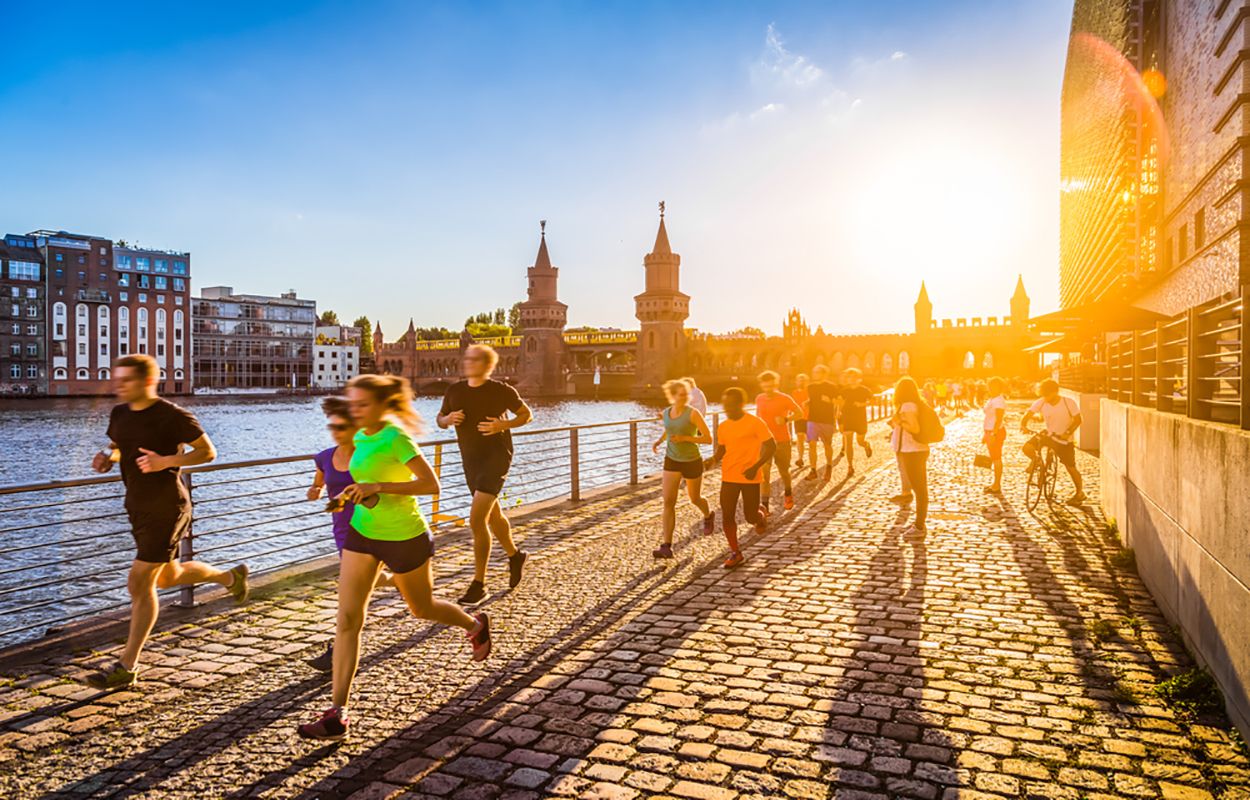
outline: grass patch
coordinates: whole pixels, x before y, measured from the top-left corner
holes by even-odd
[[[1112,696],[1115,702],[1124,705],[1137,705],[1141,703],[1141,698],[1133,687],[1125,681],[1121,679],[1116,681],[1112,688]]]
[[[1136,562],[1135,551],[1131,548],[1125,548],[1121,547],[1109,557],[1109,563],[1115,568],[1127,570],[1136,570]]]
[[[1089,637],[1096,643],[1100,643],[1116,636],[1118,632],[1116,626],[1108,620],[1099,620],[1095,622],[1087,623],[1086,626]]]
[[[1206,670],[1195,667],[1159,683],[1154,689],[1154,694],[1162,699],[1175,710],[1190,715],[1197,715],[1221,711],[1224,707],[1223,696],[1217,684]]]
[[[1121,619],[1121,624],[1135,635],[1140,635],[1144,627],[1144,623],[1138,616],[1129,616]]]

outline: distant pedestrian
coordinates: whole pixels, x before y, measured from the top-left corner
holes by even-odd
[[[708,402],[705,394],[697,385],[693,377],[685,377],[680,380],[686,383],[689,389],[689,405],[706,418],[708,411]]]
[[[313,481],[306,494],[309,500],[318,500],[324,495],[328,497],[327,509],[332,513],[332,531],[340,559],[350,529],[354,505],[341,496],[344,490],[355,482],[350,474],[349,465],[355,449],[354,437],[358,427],[351,416],[349,403],[345,397],[327,397],[320,404],[327,421],[327,428],[336,445],[314,455],[315,471]],[[306,662],[320,671],[331,671],[333,664],[333,640],[330,640],[324,652]],[[392,576],[385,570],[381,570],[376,586],[391,585]]]
[[[225,572],[200,561],[176,561],[180,540],[189,533],[192,514],[191,496],[181,478],[181,468],[212,462],[217,455],[214,446],[192,413],[158,396],[159,366],[151,356],[136,353],[115,360],[111,374],[115,397],[121,402],[112,409],[108,426],[109,448],[95,455],[91,467],[102,474],[119,464],[125,488],[125,506],[137,551],[126,584],[132,603],[128,635],[122,652],[112,665],[87,677],[88,684],[98,689],[114,689],[134,684],[138,679],[140,655],[159,615],[158,589],[212,582],[223,586],[239,604],[248,598],[248,569],[241,564]]]
[[[777,390],[781,379],[776,372],[769,370],[760,374],[757,378],[762,391],[757,395],[755,402],[756,415],[765,422],[776,444],[774,458],[762,468],[762,504],[766,510],[771,510],[771,466],[776,464],[783,486],[783,505],[785,510],[793,510],[794,502],[790,466],[792,447],[790,433],[793,423],[803,414],[802,409],[791,396]]]
[[[722,566],[728,569],[740,566],[744,561],[737,535],[737,509],[740,498],[745,519],[761,534],[766,530],[767,512],[760,502],[761,469],[774,457],[776,445],[767,425],[757,417],[745,412],[746,394],[741,388],[735,387],[726,390],[722,396],[722,403],[727,419],[718,426],[716,452],[704,465],[709,469],[718,461],[723,462],[720,496],[722,525],[730,551]]]
[[[807,436],[807,411],[809,399],[808,388],[811,378],[805,373],[799,373],[795,378],[795,387],[790,394],[802,410],[802,414],[793,422],[794,449],[797,456],[796,467],[801,470],[805,465],[806,444]]]
[[[838,387],[829,380],[829,368],[822,364],[817,364],[812,371],[812,380],[808,387],[809,402],[807,411],[808,425],[807,436],[809,445],[809,459],[812,472],[808,476],[807,480],[819,480],[820,476],[817,471],[817,442],[824,446],[825,460],[824,481],[827,482],[831,479],[834,462],[833,451],[833,439],[837,431],[837,409]]]
[[[927,532],[927,516],[929,501],[927,463],[930,446],[921,439],[921,406],[923,402],[914,379],[906,376],[898,381],[895,387],[896,412],[890,421],[893,429],[891,443],[900,460],[915,498],[915,516],[912,524],[907,530],[907,534],[922,535]]]
[[[842,451],[846,456],[848,464],[847,478],[851,477],[855,474],[854,461],[854,446],[857,439],[867,458],[872,458],[872,449],[867,437],[867,406],[874,394],[863,384],[862,371],[853,367],[845,370],[843,374],[843,384],[840,390],[840,413],[839,422],[843,443]]]
[[[467,348],[462,359],[464,379],[452,385],[446,392],[437,420],[440,428],[454,427],[461,454],[464,474],[472,499],[470,518],[474,546],[475,568],[473,580],[458,601],[463,604],[475,604],[484,599],[486,570],[491,550],[492,535],[499,542],[508,558],[510,587],[515,588],[521,582],[527,554],[516,547],[511,536],[511,526],[498,501],[511,466],[514,450],[510,431],[531,422],[532,412],[514,388],[491,377],[498,362],[498,354],[490,346],[475,344]]]
[[[1001,495],[1001,481],[1003,469],[1003,448],[1006,437],[1005,419],[1007,410],[1004,381],[999,377],[990,378],[988,386],[988,398],[983,405],[983,441],[987,447],[993,473],[992,483],[984,489],[987,494]]]
[[[348,733],[349,722],[347,707],[358,664],[360,644],[370,598],[383,564],[391,570],[394,584],[414,616],[466,630],[474,661],[485,660],[492,648],[489,620],[484,612],[471,616],[457,605],[433,597],[433,543],[415,495],[434,495],[440,492],[439,480],[411,437],[420,430],[421,420],[412,406],[412,390],[404,377],[361,375],[348,382],[347,394],[353,419],[359,428],[354,437],[355,448],[348,468],[355,482],[344,489],[341,495],[355,506],[344,544],[339,579],[339,602],[333,660],[332,705],[317,721],[297,726],[301,738],[338,741]]]
[[[672,543],[676,520],[676,503],[680,485],[684,480],[689,499],[702,514],[704,535],[714,531],[715,514],[701,494],[702,477],[704,466],[700,445],[713,443],[711,434],[701,413],[689,405],[689,385],[683,380],[669,380],[663,387],[670,405],[663,410],[661,417],[664,430],[653,446],[653,451],[658,452],[660,445],[667,442],[662,475],[663,512],[662,523],[662,543],[652,552],[655,559],[669,559],[673,558]]]

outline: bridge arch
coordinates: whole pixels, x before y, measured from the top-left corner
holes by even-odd
[[[901,374],[910,374],[910,354],[905,349],[898,354],[898,372]]]
[[[881,373],[884,375],[890,375],[894,373],[894,362],[890,352],[884,352],[881,357]]]

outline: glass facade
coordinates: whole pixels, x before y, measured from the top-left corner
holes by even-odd
[[[192,299],[192,354],[196,386],[212,388],[304,388],[310,385],[313,360],[313,344],[317,321],[315,301],[288,297],[230,296]]]

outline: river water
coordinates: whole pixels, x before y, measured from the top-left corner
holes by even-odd
[[[0,496],[0,646],[34,638],[75,620],[126,605],[125,575],[134,551],[118,482]],[[194,508],[194,555],[224,568],[244,561],[255,574],[334,553],[324,501],[304,497],[314,472],[310,460],[192,474]],[[615,425],[577,431],[577,482],[582,491],[627,481],[631,474],[631,452],[636,452],[638,475],[656,472],[662,460],[649,447],[660,431],[656,408],[629,401],[572,400],[532,403],[536,421],[516,433],[516,457],[501,501],[507,509],[569,495],[575,477],[570,465],[571,437],[568,431],[526,434],[539,429],[623,420],[648,420],[635,426]],[[91,477],[90,458],[106,444],[105,432],[112,399],[0,400],[0,486]],[[195,413],[219,450],[216,465],[312,453],[331,446],[317,397],[181,397],[177,401]],[[431,424],[441,400],[420,397],[415,404],[430,428],[421,439],[426,457],[440,468],[443,491],[437,501],[421,497],[421,506],[437,534],[460,527],[469,503],[455,444],[432,444],[454,438]]]

